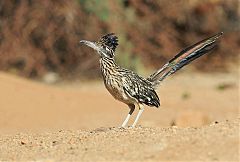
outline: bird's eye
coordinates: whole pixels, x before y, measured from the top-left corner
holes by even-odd
[[[110,49],[106,46],[105,45],[105,50],[109,52],[112,50]]]

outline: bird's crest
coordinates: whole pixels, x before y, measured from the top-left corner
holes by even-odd
[[[115,50],[118,44],[118,37],[113,33],[109,33],[111,34],[107,34],[100,38],[100,40],[96,42],[97,44],[105,48],[107,48],[113,51],[114,53],[115,51]]]

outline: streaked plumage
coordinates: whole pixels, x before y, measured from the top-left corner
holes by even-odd
[[[100,40],[96,42],[92,42],[83,40],[79,42],[86,44],[91,47],[97,51],[100,56],[100,63],[101,71],[103,78],[105,86],[114,98],[128,105],[130,109],[130,111],[127,117],[123,123],[121,127],[125,127],[129,119],[135,108],[135,105],[138,105],[140,110],[132,126],[135,126],[140,116],[144,109],[143,106],[144,104],[149,106],[160,107],[160,101],[158,96],[155,90],[161,81],[162,81],[168,76],[174,73],[197,58],[203,55],[215,47],[217,40],[223,33],[222,32],[209,38],[203,40],[183,50],[174,57],[168,62],[160,69],[145,79],[146,78],[141,77],[134,72],[130,70],[121,67],[115,63],[114,56],[116,48],[118,44],[118,39],[113,33],[103,36]]]

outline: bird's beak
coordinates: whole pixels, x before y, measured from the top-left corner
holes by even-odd
[[[95,50],[99,51],[99,47],[97,46],[95,42],[93,42],[85,40],[81,40],[80,43],[82,43],[94,49]]]

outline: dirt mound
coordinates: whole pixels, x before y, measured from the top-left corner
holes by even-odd
[[[41,160],[46,161],[80,161],[140,161],[145,160],[149,161],[162,160],[171,160],[175,161],[179,160],[204,161],[239,161],[239,119],[236,120],[223,122],[212,124],[208,126],[200,128],[179,128],[175,127],[163,128],[158,128],[142,127],[122,129],[116,128],[99,128],[92,131],[61,131],[52,133],[30,134],[4,135],[0,135],[0,160],[7,161],[12,160],[29,161]]]

